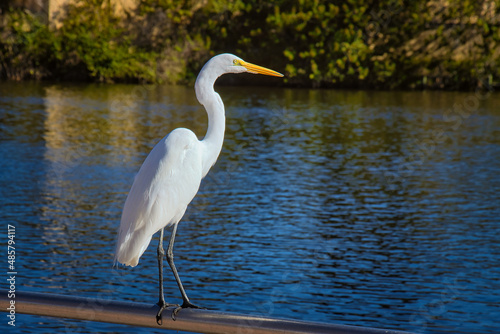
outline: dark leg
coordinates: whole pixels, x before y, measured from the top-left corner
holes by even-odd
[[[162,324],[162,319],[161,314],[167,307],[172,306],[179,306],[172,304],[167,304],[164,299],[163,280],[163,257],[165,253],[163,247],[163,239],[164,229],[162,228],[160,232],[159,244],[157,251],[158,258],[159,276],[159,300],[158,304],[160,308],[156,316],[157,324],[160,325]]]
[[[183,300],[183,304],[175,309],[172,314],[172,319],[175,320],[175,317],[179,311],[183,308],[200,308],[190,302],[188,298],[184,289],[176,268],[173,259],[173,249],[175,237],[177,229],[177,224],[175,224],[173,228],[172,233],[167,251],[167,261],[170,266],[175,278],[181,293]]]

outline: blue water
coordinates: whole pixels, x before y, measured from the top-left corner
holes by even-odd
[[[227,126],[223,150],[179,226],[174,252],[178,269],[191,301],[207,309],[427,333],[498,333],[500,323],[500,93],[380,92],[218,87],[226,106]],[[8,223],[15,226],[17,290],[153,303],[157,302],[156,236],[137,267],[112,269],[114,244],[122,207],[136,172],[154,144],[177,126],[189,127],[202,138],[206,129],[206,114],[195,99],[192,88],[181,87],[0,83],[0,212],[6,236]],[[151,329],[17,314],[15,333],[94,332],[150,333]],[[168,302],[182,301],[172,274],[166,269],[165,294]],[[5,254],[4,273],[8,271]]]

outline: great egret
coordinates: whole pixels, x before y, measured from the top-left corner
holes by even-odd
[[[205,108],[208,115],[208,128],[205,138],[200,141],[192,131],[184,128],[175,129],[155,146],[145,160],[134,180],[123,209],[115,253],[115,261],[132,267],[136,266],[155,233],[160,231],[159,243],[157,251],[159,271],[159,310],[156,317],[157,322],[161,325],[161,315],[164,309],[173,305],[165,303],[163,291],[163,236],[165,227],[173,226],[167,253],[167,261],[170,266],[182,295],[183,304],[174,309],[172,316],[173,320],[181,308],[200,308],[189,301],[178,274],[173,259],[173,249],[178,223],[183,216],[188,205],[197,193],[202,179],[216,162],[222,147],[225,128],[225,115],[224,106],[219,94],[214,91],[214,84],[217,78],[226,73],[251,73],[282,77],[282,74],[260,66],[248,63],[231,54],[222,54],[213,57],[204,65],[197,78],[195,85],[196,98]]]

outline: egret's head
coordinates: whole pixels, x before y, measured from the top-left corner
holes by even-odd
[[[212,63],[220,69],[222,73],[220,74],[229,73],[246,73],[261,74],[280,77],[283,77],[283,74],[277,72],[263,67],[246,62],[240,58],[234,55],[225,53],[225,54],[217,55],[211,59],[209,63]]]
[[[277,72],[260,66],[245,62],[240,58],[234,55],[225,53],[215,56],[206,63],[198,75],[195,86],[196,95],[201,104],[203,104],[211,102],[214,82],[222,75],[228,73],[246,73],[261,74],[280,77],[284,76]]]

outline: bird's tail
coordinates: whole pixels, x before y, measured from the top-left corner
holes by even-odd
[[[118,263],[134,267],[138,264],[140,258],[147,248],[151,240],[152,234],[146,233],[145,229],[140,229],[130,233],[122,233],[121,230],[119,234],[115,252],[114,265]]]

